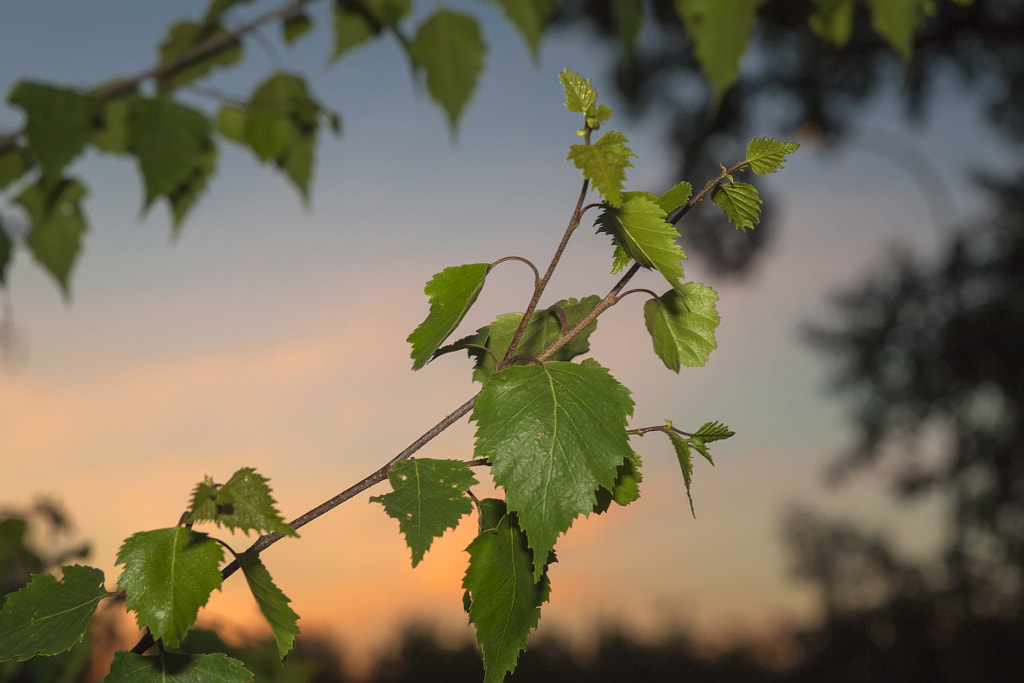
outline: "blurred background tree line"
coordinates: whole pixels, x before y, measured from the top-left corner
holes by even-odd
[[[886,471],[893,496],[911,502],[939,495],[944,504],[944,543],[935,556],[910,562],[885,535],[795,507],[782,522],[794,578],[815,588],[823,620],[812,629],[780,635],[776,650],[738,648],[710,656],[680,632],[658,643],[640,642],[610,630],[600,638],[591,657],[579,657],[554,640],[536,642],[523,657],[512,680],[887,681],[1017,681],[1024,675],[1024,169],[969,178],[988,194],[987,211],[949,232],[938,255],[928,259],[897,255],[856,287],[835,296],[830,317],[808,322],[806,339],[834,367],[833,388],[847,403],[856,438],[828,469],[827,485],[839,485],[867,468]],[[830,148],[847,144],[870,100],[900,84],[905,115],[916,122],[934,114],[929,94],[939,78],[951,74],[1009,149],[1024,148],[1024,1],[978,0],[967,6],[940,2],[915,41],[912,59],[903,65],[872,29],[866,9],[857,4],[847,46],[836,49],[808,29],[808,14],[826,2],[768,1],[761,8],[752,46],[757,68],[744,69],[716,107],[705,87],[692,48],[670,1],[657,0],[646,38],[618,61],[614,78],[635,117],[671,112],[670,145],[679,161],[677,177],[710,177],[735,145],[757,131],[762,111],[775,111],[779,128],[798,129]],[[85,554],[88,548],[66,542],[67,521],[58,507],[42,503],[36,510],[0,512],[0,573],[4,594],[22,585],[28,576]],[[442,645],[428,630],[412,628],[394,651],[380,658],[369,681],[477,681],[483,672],[475,647]],[[231,649],[263,681],[353,681],[330,642],[307,636],[281,669],[269,643],[238,652],[211,632],[196,632],[187,644],[200,651]],[[702,252],[720,273],[741,277],[755,269],[777,229],[769,213],[753,233],[719,230],[718,220],[691,220],[684,236],[687,249]],[[88,677],[91,648],[104,649],[102,632],[63,657],[0,665],[0,681],[82,680]],[[556,30],[589,30],[601,41],[620,41],[615,3],[592,0],[565,4],[554,21]],[[931,194],[928,201],[941,217],[945,199]]]

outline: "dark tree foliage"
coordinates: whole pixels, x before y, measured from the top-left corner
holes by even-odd
[[[914,43],[912,59],[905,66],[870,25],[866,8],[859,3],[849,42],[841,49],[833,46],[808,31],[808,18],[816,4],[808,1],[771,0],[761,8],[752,46],[738,78],[717,107],[694,58],[691,44],[669,0],[653,1],[655,23],[650,38],[637,43],[630,58],[619,58],[614,76],[621,93],[635,115],[670,112],[671,130],[668,144],[678,159],[678,177],[705,177],[717,170],[723,159],[731,159],[755,125],[762,132],[768,124],[788,133],[799,130],[805,137],[818,138],[825,146],[839,146],[857,129],[858,118],[873,99],[897,84],[909,118],[925,118],[931,110],[929,96],[939,78],[953,74],[965,97],[972,98],[1014,142],[1024,138],[1024,0],[976,0],[970,7],[942,1]],[[710,212],[689,217],[683,237],[686,248],[701,251],[721,273],[747,273],[772,238],[772,216],[766,215],[753,233],[723,231]],[[602,0],[568,3],[560,20],[566,28],[585,23],[611,42],[619,39],[612,4]]]

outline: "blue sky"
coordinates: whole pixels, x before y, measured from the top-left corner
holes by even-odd
[[[244,65],[210,83],[241,97],[279,64],[307,76],[316,95],[343,115],[343,136],[320,142],[309,210],[283,178],[225,142],[214,180],[177,239],[172,241],[162,205],[140,220],[141,185],[132,162],[88,155],[75,166],[92,188],[87,210],[92,228],[74,275],[71,304],[24,253],[12,269],[10,291],[19,333],[16,358],[0,371],[0,448],[9,474],[0,484],[0,502],[16,506],[42,492],[65,502],[113,587],[113,557],[121,539],[136,530],[174,524],[193,484],[207,474],[225,480],[236,467],[251,465],[271,478],[285,515],[291,518],[372,471],[475,391],[464,360],[449,356],[413,374],[404,337],[427,313],[422,284],[443,267],[518,254],[545,265],[574,206],[580,174],[563,159],[579,122],[564,109],[556,72],[565,66],[593,77],[603,99],[622,112],[607,76],[612,57],[583,34],[561,35],[545,43],[539,65],[486,3],[449,3],[482,15],[492,53],[453,145],[442,114],[411,84],[405,60],[388,40],[361,49],[327,69],[330,39],[327,22],[295,49],[284,48],[270,28],[274,57],[249,42]],[[826,296],[883,263],[895,242],[927,255],[953,223],[979,206],[962,172],[1005,157],[948,78],[928,124],[908,129],[890,98],[881,98],[866,111],[861,129],[893,132],[936,168],[957,214],[938,226],[910,174],[856,141],[827,155],[805,146],[778,176],[764,180],[777,201],[779,235],[755,274],[740,282],[714,280],[694,256],[686,265],[688,278],[714,285],[721,295],[719,345],[706,367],[671,374],[656,360],[642,324],[641,297],[630,297],[600,320],[593,354],[636,394],[635,424],[727,422],[739,435],[718,447],[715,469],[698,462],[693,484],[698,519],[691,519],[677,464],[667,445],[650,436],[633,442],[646,463],[641,502],[609,515],[579,521],[561,543],[543,629],[573,631],[597,618],[617,618],[654,632],[664,621],[697,627],[710,638],[812,617],[812,596],[788,581],[778,540],[780,513],[795,500],[899,533],[918,551],[936,540],[935,505],[914,512],[889,503],[872,473],[837,491],[821,488],[821,470],[848,438],[840,404],[823,396],[826,365],[799,342],[798,325],[826,310]],[[364,494],[264,556],[308,628],[326,628],[359,647],[384,642],[396,622],[420,615],[458,631],[464,622],[459,585],[471,524],[439,542],[414,572],[394,524]],[[19,77],[85,86],[148,66],[168,21],[200,15],[204,3],[60,2],[46,0],[7,7],[0,28],[0,85],[7,91]],[[607,238],[578,230],[548,299],[605,293],[613,282]],[[674,183],[657,113],[653,120],[612,119],[638,154],[628,187],[659,192]],[[496,270],[463,327],[469,331],[508,310],[522,310],[529,295],[528,270],[511,262]],[[240,588],[228,585],[210,606],[218,621],[246,629],[255,612]],[[432,443],[422,455],[466,458],[471,454],[472,428],[462,424]],[[0,130],[19,124],[18,110],[0,107]]]

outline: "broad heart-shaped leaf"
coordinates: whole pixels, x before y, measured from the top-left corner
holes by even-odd
[[[208,479],[196,486],[193,493],[192,506],[186,521],[211,520],[228,528],[263,533],[275,533],[287,536],[298,536],[297,532],[287,525],[277,510],[266,479],[252,468],[239,468],[223,486],[216,486]]]
[[[165,97],[148,98],[134,97],[131,102],[128,117],[128,125],[131,151],[137,156],[146,191],[145,208],[158,196],[168,196],[189,183],[197,167],[201,167],[213,143],[210,137],[209,119],[202,112],[180,105]]]
[[[463,110],[473,92],[483,67],[483,60],[486,50],[476,19],[468,15],[439,8],[418,29],[410,48],[411,55],[415,63],[426,71],[427,88],[432,99],[443,107],[448,116],[450,127],[453,134]]]
[[[679,288],[683,272],[681,261],[687,257],[678,242],[679,232],[675,227],[665,221],[666,213],[659,205],[655,196],[642,193],[624,193],[622,205],[618,207],[605,207],[597,220],[598,232],[611,235],[615,244],[622,247],[626,253],[641,266],[647,268],[656,268],[674,288]]]
[[[514,514],[503,513],[493,527],[481,518],[481,532],[467,548],[470,558],[463,583],[468,595],[469,620],[475,625],[477,641],[482,648],[486,683],[499,683],[504,680],[506,673],[514,670],[520,653],[527,648],[529,632],[538,624],[541,605],[547,601],[551,589],[545,567],[539,580],[534,575],[534,555],[528,546],[526,536],[518,526]],[[504,508],[501,501],[486,498],[487,508],[495,513]]]
[[[820,39],[841,48],[847,44],[852,33],[854,13],[854,0],[815,0],[815,10],[808,18],[808,24],[814,34]]]
[[[747,146],[746,155],[747,166],[757,174],[761,175],[775,172],[782,168],[786,160],[786,156],[794,152],[799,148],[799,144],[795,143],[779,141],[772,138],[757,138],[750,141]]]
[[[490,264],[479,263],[446,268],[432,277],[425,287],[424,292],[428,295],[430,303],[430,311],[427,318],[406,339],[412,346],[413,369],[417,370],[425,366],[437,349],[456,328],[477,298],[490,268]]]
[[[430,547],[434,539],[443,535],[447,529],[455,529],[461,517],[472,512],[472,501],[465,493],[469,487],[478,483],[467,463],[457,460],[412,459],[397,463],[388,473],[393,492],[370,498],[371,502],[381,503],[389,516],[399,521],[400,529],[412,553],[412,567],[416,566]]]
[[[65,179],[44,188],[42,180],[28,187],[15,199],[15,203],[21,204],[32,220],[32,227],[25,241],[37,261],[57,280],[66,298],[69,294],[69,283],[70,273],[80,250],[81,239],[87,228],[87,223],[82,211],[81,204],[87,193],[86,188],[76,180]]]
[[[17,84],[9,95],[8,102],[24,110],[26,117],[25,132],[29,148],[42,169],[45,179],[50,180],[57,178],[64,167],[79,154],[91,135],[100,110],[99,100],[73,89],[61,88],[41,83],[22,81]]]
[[[334,43],[331,60],[335,61],[348,51],[379,34],[384,27],[395,25],[411,11],[411,0],[335,0],[333,9]]]
[[[126,539],[117,554],[117,563],[125,566],[118,582],[118,588],[126,592],[126,607],[136,612],[137,622],[141,628],[149,628],[155,638],[172,647],[178,644],[194,622],[199,608],[206,604],[213,589],[221,587],[221,575],[219,566],[223,558],[223,548],[207,535],[182,527],[174,527],[137,533]]]
[[[695,54],[702,71],[711,83],[716,103],[738,76],[741,57],[745,53],[752,36],[758,8],[765,0],[674,0],[675,8],[693,41]]]
[[[119,651],[114,654],[114,658],[107,676],[103,679],[104,683],[247,683],[255,680],[254,675],[245,668],[242,662],[221,653],[205,654],[182,654],[166,652],[151,656],[144,656],[125,651]]]
[[[596,103],[597,93],[589,78],[584,78],[579,74],[568,69],[563,69],[559,76],[566,95],[565,106],[570,112],[590,115]]]
[[[615,207],[619,206],[623,200],[622,186],[625,180],[625,169],[633,166],[628,158],[637,156],[625,145],[629,141],[618,131],[610,130],[604,134],[594,143],[590,145],[583,144],[571,145],[567,160],[572,160],[574,164],[591,183],[608,205]]]
[[[234,40],[215,52],[185,66],[162,73],[157,80],[160,92],[165,93],[207,75],[215,66],[229,66],[238,62],[242,55],[242,49],[240,40]],[[226,33],[225,29],[214,20],[201,23],[182,21],[170,26],[167,36],[158,49],[161,63],[168,63],[199,45]]]
[[[754,227],[759,220],[761,199],[755,187],[749,184],[737,182],[725,182],[717,186],[712,193],[712,200],[720,206],[737,228],[744,230]]]
[[[290,599],[275,585],[269,572],[256,554],[248,552],[240,553],[236,558],[259,608],[271,627],[278,649],[279,657],[283,660],[293,647],[295,637],[300,631],[297,625],[298,615],[289,606]]]
[[[667,368],[678,373],[681,366],[694,367],[704,365],[711,351],[716,348],[715,331],[720,321],[715,305],[718,297],[714,290],[702,284],[689,282],[681,285],[681,292],[672,289],[659,297],[645,301],[644,312],[646,326],[651,336],[655,352]]]
[[[534,312],[519,341],[516,354],[536,358],[561,335],[562,324],[560,309],[565,317],[566,330],[571,330],[596,307],[601,299],[596,295],[591,295],[579,301],[574,298],[557,302],[549,308]],[[494,371],[495,364],[491,354],[500,361],[504,357],[522,318],[522,313],[501,314],[490,325],[480,329],[477,333],[455,343],[450,349],[465,348],[476,361],[472,379],[481,382]],[[593,320],[576,336],[553,354],[549,360],[568,361],[589,351],[589,337],[596,329],[597,321]],[[471,345],[484,346],[490,350],[490,354]],[[522,363],[531,362],[523,359]]]
[[[656,201],[667,215],[686,204],[692,193],[692,188],[689,182],[682,181],[658,197]]]
[[[26,660],[38,655],[49,656],[69,650],[82,640],[99,602],[109,594],[103,587],[104,575],[100,569],[76,565],[62,567],[63,578],[58,582],[53,575],[34,575],[26,586],[8,595],[0,615],[0,662],[10,660]]]
[[[618,466],[632,454],[624,427],[633,407],[630,392],[597,363],[582,365],[565,362],[551,362],[541,365],[513,366],[488,376],[477,399],[471,419],[477,422],[475,454],[491,461],[494,480],[505,489],[508,508],[516,513],[536,558],[547,558],[558,536],[568,529],[578,515],[591,513],[597,501],[595,493],[598,487],[613,488]],[[542,562],[534,562],[534,580],[539,580],[544,568]]]
[[[503,9],[508,20],[517,29],[530,51],[531,55],[536,62],[539,58],[539,51],[540,41],[544,31],[557,9],[557,0],[495,0]]]

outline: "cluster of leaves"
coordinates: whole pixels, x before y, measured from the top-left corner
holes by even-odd
[[[375,498],[399,524],[417,566],[432,543],[477,506],[479,533],[467,549],[469,560],[463,581],[466,607],[483,653],[487,681],[501,681],[513,669],[551,591],[547,570],[555,558],[555,544],[580,516],[606,512],[612,501],[625,506],[638,499],[641,461],[629,444],[629,436],[658,430],[667,434],[679,460],[689,497],[695,451],[712,463],[708,444],[734,435],[725,425],[710,421],[691,434],[671,425],[628,429],[634,405],[630,392],[594,359],[573,360],[587,353],[600,314],[629,293],[621,288],[641,267],[659,272],[671,287],[661,295],[649,294],[643,313],[655,353],[670,370],[704,364],[715,345],[717,294],[707,285],[684,281],[679,231],[666,217],[681,214],[709,195],[739,228],[754,227],[760,202],[753,186],[734,182],[731,174],[748,169],[758,174],[775,172],[798,145],[761,138],[750,142],[745,160],[724,171],[693,198],[690,185],[682,182],[661,195],[623,190],[632,152],[620,131],[608,131],[595,140],[590,138],[613,115],[587,79],[567,70],[560,73],[568,110],[583,116],[582,143],[571,146],[568,157],[585,177],[583,195],[592,187],[600,197],[597,231],[612,236],[614,273],[631,266],[609,295],[564,299],[542,310],[533,310],[559,257],[536,283],[528,313],[505,313],[474,333],[443,347],[474,303],[497,262],[448,267],[434,276],[424,287],[431,307],[426,320],[409,335],[414,370],[451,351],[465,350],[474,361],[473,379],[482,383],[470,419],[476,423],[474,461],[413,459],[398,463],[388,474],[393,491]],[[478,500],[469,489],[478,482],[470,468],[485,463],[505,498]],[[578,225],[582,210],[578,208],[557,255]]]
[[[222,654],[178,654],[164,650],[179,645],[214,589],[219,589],[228,569],[222,567],[226,547],[243,573],[257,605],[271,627],[282,660],[291,649],[298,631],[297,616],[257,555],[251,552],[236,553],[224,542],[192,529],[194,523],[205,521],[240,531],[297,536],[276,510],[266,479],[250,468],[242,468],[222,486],[207,478],[195,487],[190,508],[178,526],[135,533],[124,541],[117,555],[117,563],[125,566],[117,582],[118,593],[105,590],[103,570],[81,565],[63,566],[61,580],[50,574],[35,575],[23,589],[9,595],[0,613],[0,661],[21,661],[37,656],[51,656],[68,650],[82,640],[92,617],[103,598],[123,597],[127,608],[135,613],[137,623],[161,643],[160,653],[152,656],[118,651],[105,681],[117,682],[214,680],[243,682],[254,680],[241,663]]]
[[[144,212],[159,198],[167,203],[174,231],[178,230],[216,172],[219,140],[224,139],[249,149],[259,162],[277,167],[308,202],[318,133],[324,123],[338,135],[341,117],[314,98],[302,76],[284,71],[270,74],[254,87],[249,97],[228,97],[204,90],[196,92],[223,101],[218,111],[206,111],[184,103],[176,96],[216,70],[237,65],[243,57],[243,39],[266,24],[277,23],[283,43],[291,45],[309,34],[317,22],[310,10],[313,0],[290,2],[230,29],[230,14],[252,0],[212,0],[202,18],[173,23],[159,47],[157,65],[136,75],[87,90],[25,80],[12,86],[7,101],[24,112],[24,128],[0,135],[0,192],[23,216],[24,226],[0,213],[0,287],[16,250],[26,248],[68,296],[70,280],[89,223],[84,209],[88,186],[67,169],[86,150],[135,158],[142,181]],[[374,39],[391,34],[405,54],[415,77],[424,81],[428,95],[442,108],[453,134],[483,72],[487,46],[477,17],[440,6],[409,28],[416,14],[413,0],[331,0],[328,23],[333,31],[332,62]],[[694,53],[718,100],[735,79],[751,39],[762,0],[674,0],[673,7],[693,43]],[[874,29],[906,59],[916,31],[933,8],[931,0],[867,0]],[[495,0],[536,59],[544,32],[557,16],[561,0]],[[852,31],[856,0],[816,0],[809,27],[823,39],[842,47]],[[574,162],[590,166],[597,187],[609,190],[608,202],[619,205],[615,162],[600,172],[592,166],[609,153],[623,148],[622,141],[608,134],[595,144],[574,147]],[[631,54],[645,24],[646,3],[614,0],[610,7],[622,48]],[[757,206],[736,187],[716,199],[749,216]],[[599,125],[611,112],[600,108],[588,113],[587,123]],[[142,95],[141,86],[151,83],[156,94]]]

